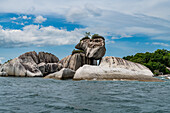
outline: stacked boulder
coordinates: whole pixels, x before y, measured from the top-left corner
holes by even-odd
[[[77,69],[85,64],[93,65],[91,64],[93,64],[92,60],[86,57],[84,53],[77,53],[70,55],[66,57],[59,61],[59,63],[61,63],[64,68],[68,68],[73,70],[76,71]]]
[[[70,55],[66,57],[61,60],[60,59],[60,63],[64,66],[62,67],[67,68],[74,70],[75,71],[81,67],[82,66],[86,64],[91,65],[97,65],[97,60],[99,60],[104,56],[106,51],[105,44],[105,39],[102,37],[98,35],[94,37],[91,38],[93,39],[91,39],[87,37],[84,38],[80,40],[80,42],[74,47],[79,50],[73,50],[72,55]]]
[[[88,38],[85,38],[80,41],[75,47],[77,49],[83,50],[85,54],[86,57],[90,59],[97,60],[101,59],[105,54],[106,50],[105,45],[105,40],[102,36],[98,36],[98,35],[94,37],[93,35],[92,39]]]
[[[74,76],[75,71],[81,67],[86,64],[87,65],[97,65],[97,60],[99,60],[104,56],[106,51],[105,44],[105,39],[101,36],[97,35],[91,39],[88,37],[83,37],[85,38],[81,39],[80,42],[74,47],[79,50],[73,50],[71,55],[68,56],[60,60],[59,63],[61,63],[64,69],[63,69],[59,72],[54,73],[47,76],[45,78],[65,79],[66,79],[75,77]]]

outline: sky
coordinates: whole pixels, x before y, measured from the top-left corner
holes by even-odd
[[[170,50],[170,0],[99,0],[54,0],[0,0],[0,63],[3,63],[8,60],[17,57],[25,52],[34,51],[38,52],[43,51],[51,53],[55,55],[61,59],[71,54],[72,51],[81,38],[84,37],[85,32],[89,32],[92,34],[98,34],[104,36],[106,40],[106,56],[112,56],[121,57],[129,55],[133,55],[137,53],[152,52],[158,49],[166,49]]]

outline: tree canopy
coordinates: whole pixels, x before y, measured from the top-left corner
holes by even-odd
[[[161,49],[157,49],[155,52],[151,53],[148,52],[144,53],[138,53],[134,55],[123,57],[123,59],[138,63],[142,64],[149,68],[155,75],[157,75],[161,73],[166,74],[170,74],[170,70],[167,69],[167,67],[170,67],[170,52],[169,50]]]

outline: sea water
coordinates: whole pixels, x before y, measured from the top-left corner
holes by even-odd
[[[82,81],[64,80],[60,80],[37,78],[24,78],[0,77],[0,113],[143,113],[147,112],[152,113],[161,113],[170,112],[170,81],[166,80],[166,82],[149,82],[127,81]]]

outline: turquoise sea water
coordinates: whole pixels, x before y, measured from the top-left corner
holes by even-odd
[[[127,81],[79,81],[65,80],[65,81],[49,79],[37,78],[16,78],[8,77],[10,78],[0,77],[0,113],[166,113],[170,112],[170,81],[162,82],[149,82]]]

